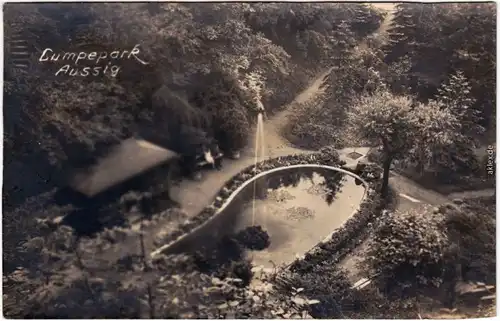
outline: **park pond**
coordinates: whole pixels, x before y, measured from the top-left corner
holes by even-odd
[[[269,234],[270,245],[266,249],[258,251],[247,251],[246,255],[253,260],[254,265],[268,267],[291,263],[296,257],[304,254],[330,235],[350,218],[358,208],[365,194],[365,186],[352,175],[338,169],[309,165],[298,165],[298,166],[278,168],[261,174],[247,182],[228,199],[215,216],[198,229],[172,245],[166,252],[183,252],[195,250],[214,243],[225,235],[236,233],[250,226],[259,226]]]

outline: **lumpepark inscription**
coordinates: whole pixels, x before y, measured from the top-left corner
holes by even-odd
[[[121,60],[127,60],[134,59],[139,63],[143,65],[148,65],[149,63],[138,57],[140,53],[139,45],[135,45],[131,50],[124,50],[104,51],[98,52],[94,51],[66,52],[55,52],[50,48],[45,48],[39,59],[40,62],[55,62],[62,61],[67,63],[55,71],[55,76],[64,75],[85,77],[89,76],[110,75],[112,78],[117,76],[121,68],[117,63]]]

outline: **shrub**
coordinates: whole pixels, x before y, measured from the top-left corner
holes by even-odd
[[[232,266],[232,277],[223,279],[197,271],[190,257],[179,255],[159,256],[149,264],[148,272],[144,273],[144,258],[130,257],[118,260],[113,266],[120,265],[121,273],[99,266],[97,275],[88,269],[81,271],[81,267],[69,264],[52,271],[55,275],[41,281],[35,276],[35,280],[25,279],[31,276],[23,270],[19,270],[13,278],[25,293],[25,301],[9,304],[5,312],[9,317],[88,318],[104,317],[109,318],[244,318],[252,317],[261,318],[272,318],[272,311],[281,311],[281,314],[302,312],[303,308],[294,307],[289,298],[273,296],[268,284],[264,283],[262,288],[250,291],[240,286],[252,278],[249,261],[236,262]],[[39,287],[26,292],[25,286],[31,281],[35,281]],[[67,268],[70,273],[55,277]],[[106,273],[107,278],[98,277]]]
[[[465,206],[461,209],[454,209],[447,211],[445,219],[445,225],[450,239],[458,248],[458,259],[461,266],[462,273],[462,277],[467,280],[494,283],[496,278],[496,227],[495,210],[489,212],[485,207],[477,208]]]
[[[400,298],[395,300],[388,297],[383,293],[371,285],[361,290],[350,290],[352,299],[354,301],[352,305],[355,308],[343,309],[344,318],[355,319],[416,319],[421,311],[418,298]]]
[[[283,134],[290,142],[299,147],[314,150],[325,146],[332,145],[340,148],[342,140],[339,134],[338,126],[335,125],[338,121],[337,113],[331,112],[336,109],[328,109],[325,105],[325,100],[321,99],[313,99],[297,106],[296,111],[288,117],[288,123],[283,130]],[[328,117],[325,116],[325,110],[329,110]]]
[[[340,160],[340,157],[335,147],[333,146],[326,146],[322,148],[321,148],[317,154],[316,155],[316,159],[319,164],[322,164],[332,166],[341,166],[345,165],[345,162]]]
[[[277,281],[278,289],[285,292],[290,292],[295,288],[308,298],[319,302],[308,307],[309,313],[313,318],[341,318],[343,315],[343,309],[347,306],[352,304],[347,303],[351,299],[353,291],[350,290],[350,283],[346,275],[345,271],[337,269],[335,266],[324,265],[316,267],[308,273],[291,273],[281,276]]]
[[[334,265],[322,265],[316,267],[312,272],[303,274],[293,273],[288,273],[281,276],[276,282],[278,290],[287,293],[294,289],[317,303],[308,306],[308,312],[313,318],[322,319],[342,318],[343,319],[373,319],[414,318],[418,316],[418,303],[414,298],[403,300],[391,300],[384,295],[373,286],[364,287],[362,290],[352,289],[352,282],[348,279],[346,271],[340,269]]]
[[[214,128],[215,136],[220,143],[222,149],[227,151],[238,150],[242,148],[247,144],[250,131],[250,123],[246,111],[240,106],[235,106],[219,112],[218,114],[214,115],[214,123],[217,124]]]
[[[247,237],[252,236],[250,232],[242,234],[230,235],[224,237],[214,246],[208,246],[196,252],[192,255],[194,264],[200,272],[216,276],[221,279],[228,278],[236,278],[241,280],[240,286],[245,286],[249,284],[253,275],[251,262],[244,258],[244,245],[252,245],[251,240]],[[247,244],[239,243],[242,238]],[[255,231],[256,229],[250,227],[250,231]],[[256,234],[261,237],[261,234]]]
[[[359,162],[356,167],[355,171],[353,171],[357,174],[362,178],[367,181],[376,181],[381,179],[383,174],[383,169],[379,166],[376,164],[368,164],[361,162]]]
[[[263,230],[261,226],[250,226],[236,234],[235,239],[243,246],[248,249],[253,250],[262,250],[268,247],[270,244],[269,236],[267,232]]]
[[[239,261],[235,261],[231,262],[229,269],[229,276],[232,278],[236,278],[242,280],[240,284],[241,286],[245,286],[249,285],[253,277],[252,266],[253,268],[253,266],[250,260],[241,260]]]
[[[480,176],[479,173],[486,167],[480,168],[480,162],[477,158],[472,149],[467,146],[453,146],[443,149],[436,153],[436,159],[439,160],[436,165],[426,169],[430,172],[435,173],[436,177],[441,184],[453,184],[460,181],[463,176],[473,175],[474,176]]]
[[[382,282],[390,289],[394,286],[401,285],[431,285],[440,286],[445,268],[445,258],[448,247],[448,239],[442,227],[439,216],[420,214],[415,209],[411,211],[388,216],[375,232],[374,239],[369,248],[367,261],[376,272],[380,273]]]

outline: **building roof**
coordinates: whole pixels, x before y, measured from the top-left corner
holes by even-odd
[[[119,145],[110,151],[107,156],[98,161],[98,163],[86,170],[76,174],[71,180],[70,185],[73,189],[89,197],[94,196],[110,188],[168,161],[178,157],[176,153],[153,144],[145,140],[131,138],[124,141]]]

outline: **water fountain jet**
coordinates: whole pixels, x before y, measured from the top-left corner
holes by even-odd
[[[255,135],[254,166],[254,170],[257,171],[257,164],[260,162],[258,161],[263,159],[265,154],[264,133],[264,129],[263,118],[264,110],[263,106],[259,106],[258,111],[257,119],[257,123]],[[255,221],[255,213],[256,191],[256,180],[253,185],[253,191],[252,214],[252,223],[256,222]]]

